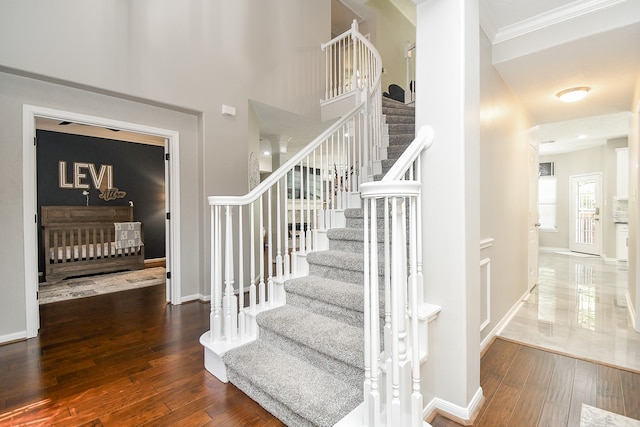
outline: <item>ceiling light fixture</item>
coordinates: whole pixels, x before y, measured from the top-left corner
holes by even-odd
[[[557,93],[556,96],[560,98],[561,101],[570,103],[571,102],[575,102],[580,100],[584,98],[591,89],[588,87],[575,87],[568,89],[564,90]]]

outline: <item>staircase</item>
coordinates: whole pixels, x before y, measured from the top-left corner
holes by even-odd
[[[364,300],[363,209],[346,209],[346,228],[328,229],[329,250],[308,252],[309,275],[285,281],[286,305],[260,313],[255,317],[259,328],[258,339],[244,346],[230,350],[223,355],[228,380],[289,426],[333,426],[363,401],[364,363]],[[389,169],[415,137],[414,108],[383,97],[382,110],[386,117],[389,143],[387,151],[388,159],[382,161],[383,174]],[[380,275],[381,292],[384,281]]]
[[[386,173],[414,139],[415,137],[415,111],[414,107],[386,97],[382,97],[382,110],[388,130],[388,136],[387,159],[382,161],[382,174],[375,176],[375,180],[379,180]]]

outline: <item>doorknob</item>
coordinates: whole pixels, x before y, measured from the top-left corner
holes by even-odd
[[[539,227],[542,225],[539,223],[535,223],[534,225],[535,227]]]

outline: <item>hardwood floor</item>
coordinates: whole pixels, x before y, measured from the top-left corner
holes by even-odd
[[[486,400],[473,426],[548,426],[552,427],[569,426],[580,426],[581,403],[640,420],[640,374],[544,351],[498,338],[494,341],[481,359],[481,385]],[[431,423],[435,427],[453,427],[461,425],[438,415]]]
[[[41,332],[37,338],[0,347],[0,425],[59,426],[130,426],[134,425],[167,426],[283,426],[280,422],[232,385],[222,383],[204,370],[203,350],[198,341],[201,334],[208,329],[209,304],[194,302],[178,306],[166,305],[164,285],[144,288],[89,298],[49,304],[41,307]]]
[[[41,332],[37,338],[0,347],[0,425],[58,426],[283,426],[280,422],[232,385],[220,382],[204,370],[203,351],[198,341],[200,335],[208,329],[209,305],[197,302],[177,306],[165,305],[164,286],[155,286],[112,294],[49,304],[41,307]],[[487,399],[474,425],[491,426],[579,425],[581,402],[640,420],[640,375],[535,349],[497,338],[481,359],[481,383]],[[438,415],[431,423],[436,427],[460,425]]]

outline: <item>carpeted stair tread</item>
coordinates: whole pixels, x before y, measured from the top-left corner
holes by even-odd
[[[362,402],[362,391],[351,386],[334,376],[278,349],[278,348],[258,340],[247,345],[228,352],[223,356],[230,381],[267,409],[274,410],[283,406],[294,414],[273,414],[289,423],[296,422],[292,425],[332,426]],[[245,377],[244,372],[251,372],[251,377]],[[297,424],[305,419],[309,424]],[[264,400],[273,399],[275,403]]]
[[[344,210],[344,214],[346,219],[364,219],[364,208],[349,208]],[[382,199],[378,199],[377,207],[376,212],[378,218],[384,218],[384,210],[380,208],[384,207],[384,202]]]
[[[335,228],[327,230],[327,236],[331,241],[335,240],[354,241],[362,243],[364,239],[364,228]],[[378,234],[378,242],[384,242],[384,233],[379,231]],[[368,237],[370,240],[370,235]]]
[[[323,251],[311,252],[307,254],[307,260],[309,264],[328,266],[353,271],[363,271],[364,255],[361,253],[350,253],[342,251],[327,250]]]
[[[405,123],[394,121],[387,124],[390,133],[396,133],[409,134],[407,133],[415,134],[415,122]]]
[[[358,312],[363,312],[364,298],[362,286],[350,283],[324,278],[313,276],[308,276],[289,280],[285,284],[285,288],[286,292],[307,297]]]
[[[287,339],[357,368],[364,369],[364,337],[362,328],[345,324],[336,320],[295,307],[286,305],[279,308],[260,313],[256,319],[260,328],[265,328]]]
[[[387,125],[395,123],[402,124],[411,124],[415,126],[415,118],[413,114],[401,114],[385,113],[385,122]]]
[[[406,133],[408,134],[390,134],[389,137],[389,144],[390,146],[407,144],[411,142],[415,139],[415,134],[411,133]]]

